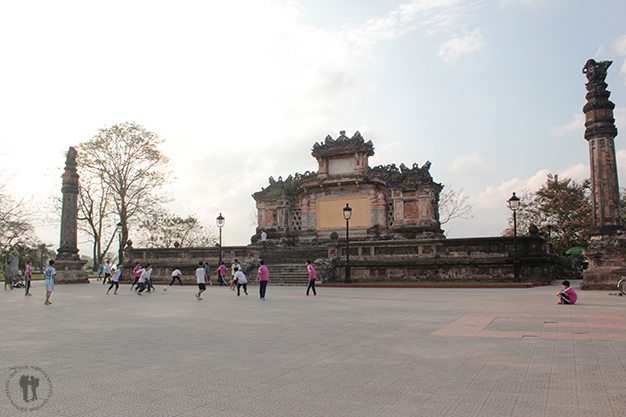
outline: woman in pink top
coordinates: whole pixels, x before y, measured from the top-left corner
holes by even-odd
[[[29,291],[31,282],[32,272],[32,261],[28,260],[25,269],[25,296],[31,296],[30,292]]]
[[[560,301],[556,304],[574,304],[577,300],[577,295],[575,291],[570,287],[570,282],[566,280],[562,282],[563,290],[555,294],[560,297]]]
[[[306,296],[309,296],[309,290],[313,290],[313,295],[316,296],[315,281],[317,277],[316,278],[316,273],[314,268],[310,260],[306,261],[307,270],[309,277],[306,293]]]
[[[264,261],[260,259],[260,266],[258,270],[258,277],[260,288],[260,299],[265,300],[266,289],[268,282],[268,274],[269,276],[268,268],[264,265]]]

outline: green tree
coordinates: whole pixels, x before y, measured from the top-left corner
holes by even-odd
[[[165,248],[174,247],[176,242],[181,247],[203,247],[210,246],[216,243],[216,237],[214,231],[210,229],[206,229],[200,222],[195,215],[191,215],[185,218],[172,214],[168,213],[160,209],[152,211],[141,223],[139,228],[142,233],[142,243],[149,247],[163,247]]]
[[[122,226],[121,233],[123,242],[127,242],[129,235],[129,225],[138,224],[151,208],[169,200],[167,196],[159,194],[160,188],[171,180],[171,173],[168,169],[170,161],[157,147],[164,141],[154,133],[135,123],[123,123],[107,128],[102,128],[90,141],[79,144],[77,162],[81,173],[87,173],[102,180],[103,185],[109,188],[107,199]],[[121,248],[118,258],[123,259]],[[110,225],[117,224],[115,220]]]
[[[577,246],[586,247],[590,236],[591,222],[590,183],[588,179],[579,182],[568,178],[560,179],[558,175],[548,174],[546,183],[534,193],[525,193],[521,199],[521,206],[518,212],[518,234],[520,230],[527,232],[529,224],[534,224],[540,227],[549,219],[554,223],[550,232],[554,252],[563,255],[567,249]],[[509,219],[509,227],[505,230],[504,235],[512,235],[512,219]]]

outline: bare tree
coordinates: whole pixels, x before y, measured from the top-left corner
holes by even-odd
[[[78,201],[78,229],[88,235],[93,245],[93,251],[94,269],[101,265],[107,254],[113,239],[109,240],[104,249],[102,240],[105,232],[108,231],[107,236],[111,233],[112,226],[115,222],[113,221],[110,201],[111,187],[104,181],[102,177],[95,177],[92,173],[86,172],[80,179]]]
[[[169,200],[167,197],[158,193],[160,188],[171,180],[171,173],[168,169],[170,160],[157,147],[164,141],[154,133],[135,123],[122,123],[111,127],[100,129],[98,134],[89,141],[79,144],[77,161],[81,170],[101,179],[106,186],[110,188],[109,200],[122,226],[121,230],[122,242],[127,242],[129,235],[129,226],[134,222],[139,223],[140,217],[147,213],[148,209]],[[119,260],[124,258],[120,247]]]
[[[31,223],[32,215],[28,207],[28,202],[23,198],[17,201],[7,193],[7,186],[8,182],[4,181],[0,183],[0,252],[3,256],[10,252],[15,245],[29,246],[33,246],[38,243]]]
[[[169,213],[162,209],[158,209],[152,211],[142,222],[139,227],[142,232],[142,243],[149,247],[173,247],[177,244],[181,247],[206,247],[215,244],[217,240],[214,228],[205,228],[200,222],[195,215],[191,215],[185,218]]]
[[[470,219],[474,217],[472,213],[473,207],[469,202],[468,204],[469,196],[465,195],[462,188],[458,191],[454,189],[454,184],[450,184],[444,190],[440,195],[439,207],[440,219],[440,224],[443,225],[456,218],[463,219]]]

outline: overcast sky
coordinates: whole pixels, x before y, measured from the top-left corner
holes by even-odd
[[[45,209],[49,194],[60,193],[64,153],[71,146],[89,140],[102,127],[128,121],[141,124],[165,140],[161,150],[172,159],[176,180],[169,188],[176,200],[168,208],[181,216],[196,214],[205,225],[214,227],[220,211],[226,219],[223,238],[226,245],[247,244],[254,231],[249,215],[256,210],[251,194],[268,185],[268,179],[318,168],[310,153],[314,143],[345,129],[350,137],[357,130],[376,147],[369,165],[431,162],[433,180],[465,191],[474,207],[474,219],[451,222],[445,228],[450,238],[500,235],[510,214],[506,203],[512,192],[537,189],[551,172],[580,179],[589,177],[588,145],[584,138],[585,77],[581,71],[587,59],[613,60],[607,79],[616,109],[618,165],[621,184],[626,186],[626,2],[622,0],[323,0],[155,1],[23,1],[0,1],[0,31],[2,63],[0,67],[0,166],[14,196],[32,196],[38,208]],[[44,241],[58,245],[58,226],[37,219],[37,232]],[[91,254],[89,246],[81,245],[81,254]]]

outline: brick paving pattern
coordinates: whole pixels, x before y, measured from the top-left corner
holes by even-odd
[[[268,287],[267,301],[258,300],[258,286],[249,288],[250,295],[238,297],[225,287],[209,287],[202,302],[194,298],[195,287],[173,287],[140,297],[121,286],[119,296],[106,296],[102,284],[57,286],[50,306],[43,306],[45,287],[37,281],[31,298],[17,290],[0,292],[0,312],[2,316],[0,416],[178,416],[183,417],[238,416],[388,416],[626,416],[626,297],[610,296],[607,291],[581,292],[578,306],[556,305],[558,286],[515,289],[414,289],[320,288],[317,296],[304,297],[305,287]],[[33,365],[45,371],[54,386],[49,402],[37,411],[23,412],[9,404],[4,388],[13,368]]]

